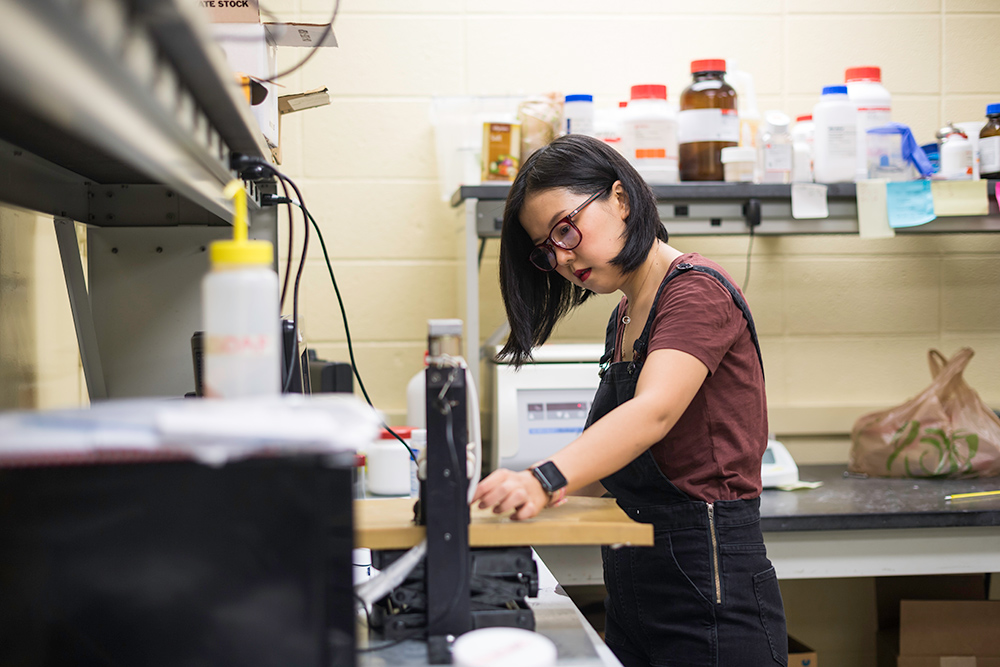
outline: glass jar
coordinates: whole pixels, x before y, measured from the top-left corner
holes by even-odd
[[[693,81],[683,92],[680,99],[680,111],[678,115],[678,128],[680,175],[682,181],[724,181],[724,169],[721,159],[721,149],[738,145],[740,132],[736,91],[724,79],[726,68],[725,59],[695,60],[690,65]]]

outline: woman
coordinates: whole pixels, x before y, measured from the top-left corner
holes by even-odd
[[[685,254],[669,245],[651,189],[617,152],[589,136],[569,135],[556,140],[527,158],[508,194],[501,236],[500,265],[501,289],[512,333],[499,356],[518,366],[529,359],[532,348],[545,342],[559,319],[593,293],[624,293],[608,324],[601,380],[584,433],[549,459],[521,472],[497,470],[480,483],[473,501],[518,520],[529,519],[546,507],[560,503],[566,492],[599,494],[607,489],[631,518],[654,525],[654,547],[602,548],[607,597],[606,641],[624,665],[681,665],[749,667],[787,663],[787,636],[778,582],[766,554],[759,523],[760,470],[767,434],[763,370],[751,313],[722,267],[696,254]]]

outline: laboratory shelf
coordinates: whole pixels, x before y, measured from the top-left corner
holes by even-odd
[[[750,212],[759,206],[759,224],[754,227],[754,233],[761,235],[832,234],[858,234],[856,191],[854,183],[829,184],[827,194],[829,218],[809,220],[793,219],[791,212],[791,185],[711,182],[651,186],[657,199],[659,215],[671,235],[679,236],[723,234],[728,235],[747,234],[750,230]],[[510,186],[506,183],[460,186],[450,201],[455,208],[465,203],[474,203],[477,235],[481,238],[494,238],[499,236],[505,199]],[[987,182],[990,195],[990,214],[986,216],[940,218],[922,226],[895,230],[899,233],[955,233],[1000,231],[1000,216],[994,196],[997,180]]]
[[[224,186],[234,175],[228,164],[232,152],[265,158],[269,150],[219,48],[215,47],[198,4],[176,0],[108,0],[100,2],[69,3],[56,0],[15,0],[5,4],[4,21],[0,22],[0,179],[0,201],[97,226],[226,224],[231,218],[232,203],[221,194]],[[109,210],[120,194],[125,198],[122,210]],[[251,208],[257,208],[258,193],[250,186]]]

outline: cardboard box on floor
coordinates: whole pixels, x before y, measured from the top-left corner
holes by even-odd
[[[788,667],[817,667],[818,663],[818,657],[816,651],[789,635],[788,640]]]
[[[980,600],[903,600],[900,605],[900,635],[898,667],[1000,667],[1000,641],[997,637],[997,631],[1000,626],[1000,601]]]

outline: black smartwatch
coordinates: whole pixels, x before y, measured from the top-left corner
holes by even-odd
[[[543,488],[550,496],[567,485],[567,480],[552,461],[547,461],[531,469],[532,473],[538,480]]]

